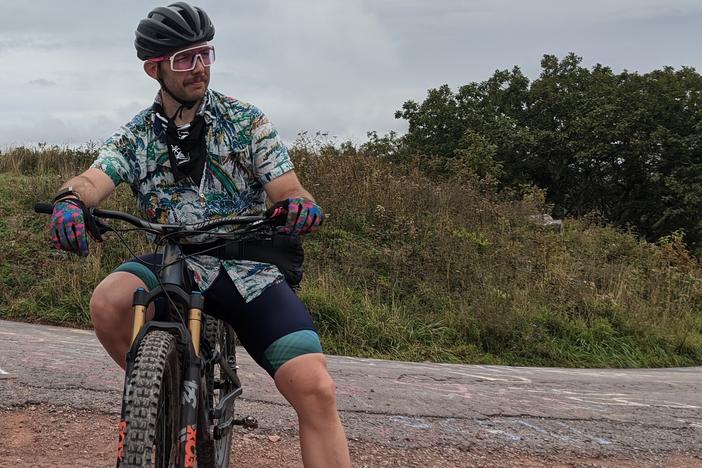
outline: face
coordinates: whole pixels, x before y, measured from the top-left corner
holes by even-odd
[[[210,79],[210,67],[204,66],[201,58],[197,58],[194,69],[187,71],[175,71],[171,70],[170,60],[165,60],[157,63],[149,62],[145,62],[145,68],[148,74],[155,79],[161,78],[166,86],[171,92],[180,99],[186,101],[197,101],[203,98],[208,87]],[[183,49],[189,49],[196,46],[189,46]],[[208,45],[205,43],[196,45],[203,46]]]

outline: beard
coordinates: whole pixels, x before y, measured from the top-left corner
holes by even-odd
[[[166,85],[167,89],[173,96],[182,101],[197,101],[203,98],[208,88],[209,82],[209,75],[208,70],[203,70],[202,72],[195,75],[188,74],[187,79],[180,78],[178,72],[164,73],[160,73],[160,68],[158,76],[162,86]]]

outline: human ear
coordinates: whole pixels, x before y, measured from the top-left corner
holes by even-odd
[[[143,65],[144,71],[152,78],[156,80],[158,80],[158,64],[153,62],[145,61]]]

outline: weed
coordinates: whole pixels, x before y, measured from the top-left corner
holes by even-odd
[[[702,365],[702,270],[697,259],[686,251],[679,236],[671,236],[656,244],[646,243],[595,218],[567,219],[561,232],[533,224],[528,217],[544,213],[543,193],[528,187],[518,193],[497,192],[491,186],[467,177],[457,184],[433,179],[418,170],[364,154],[346,144],[340,151],[331,142],[304,142],[292,151],[298,175],[329,215],[321,232],[306,238],[306,275],[299,293],[315,319],[327,353],[397,359],[492,364],[616,367]],[[91,289],[121,261],[150,248],[141,236],[128,237],[128,248],[113,238],[92,247],[92,255],[85,260],[48,248],[47,217],[32,213],[33,202],[47,199],[64,180],[86,168],[94,154],[89,151],[75,152],[59,148],[32,150],[21,148],[0,154],[0,305],[0,318],[89,326],[88,303]],[[134,212],[130,191],[121,186],[106,206]]]

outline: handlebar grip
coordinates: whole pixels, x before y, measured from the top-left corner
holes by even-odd
[[[46,202],[37,202],[34,206],[34,211],[37,213],[53,214],[53,204]]]
[[[270,218],[272,219],[272,225],[275,227],[281,227],[286,225],[287,219],[287,214],[283,214],[285,215],[281,215]]]
[[[278,227],[286,224],[288,212],[288,200],[283,200],[285,201],[278,202],[274,205],[266,210],[264,214],[265,217],[271,220],[271,225]]]

